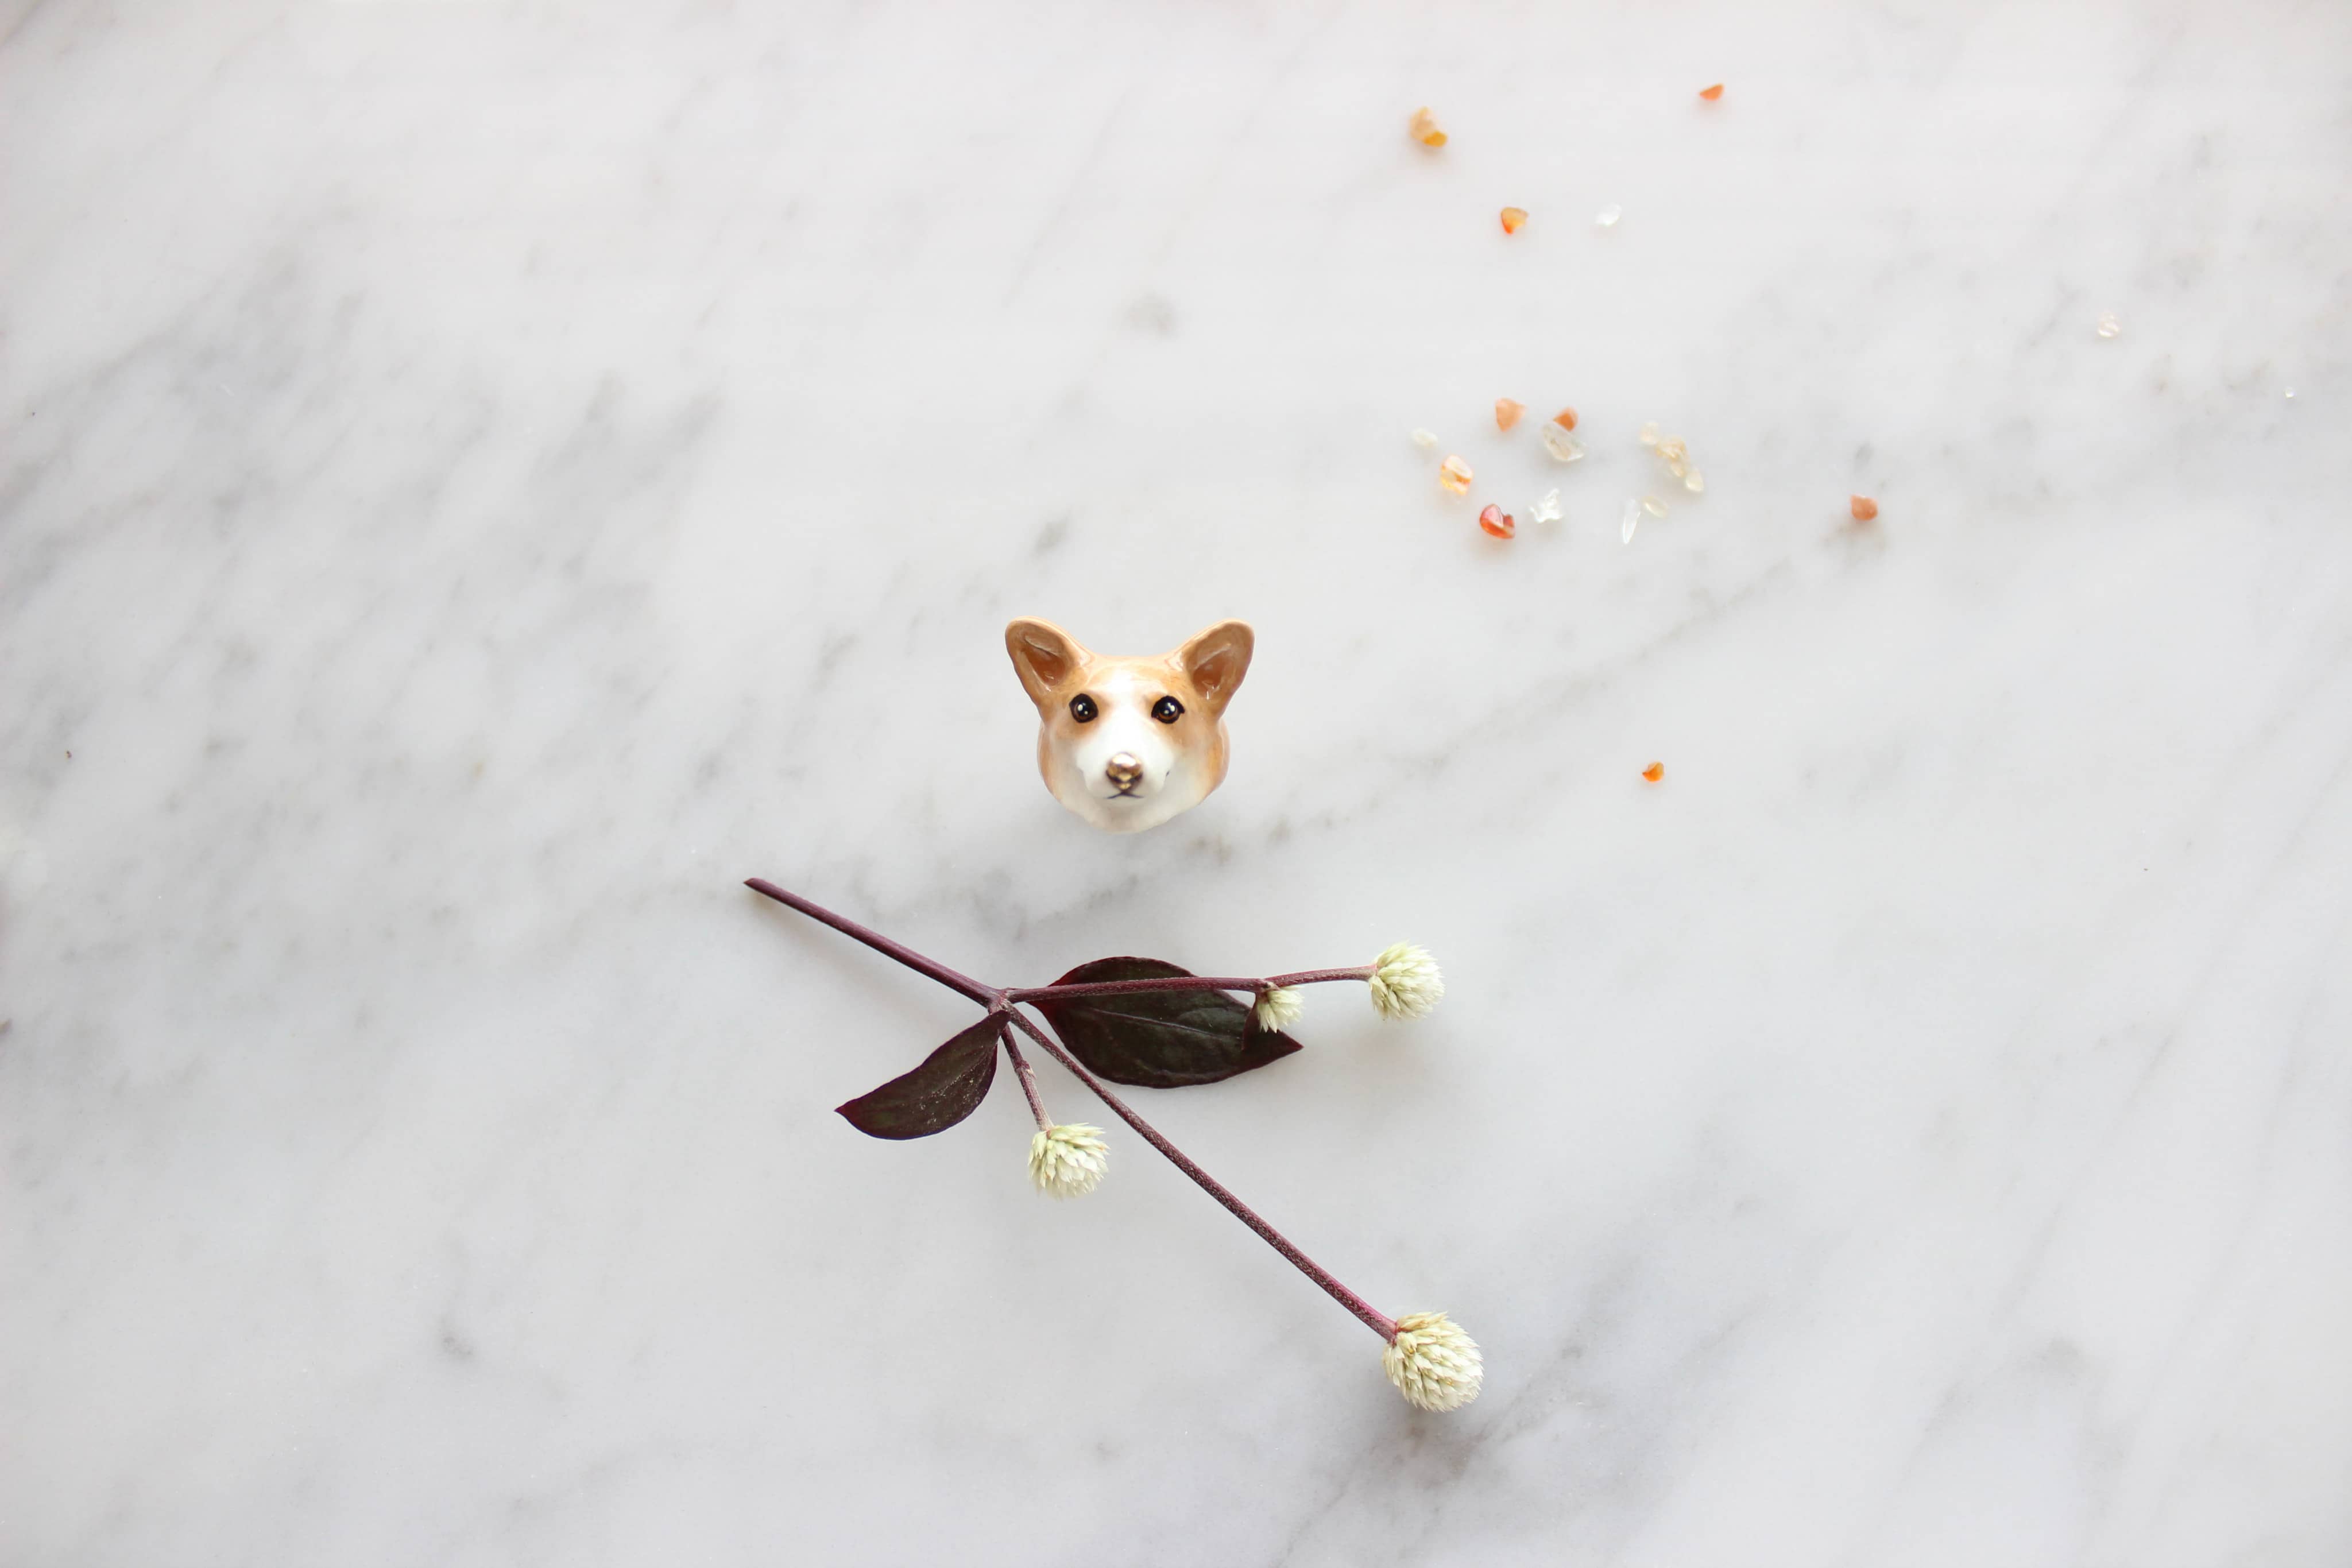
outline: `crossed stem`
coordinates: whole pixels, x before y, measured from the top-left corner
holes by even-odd
[[[1158,979],[1013,988],[991,988],[916,952],[898,942],[761,878],[751,878],[746,886],[817,920],[972,999],[1002,1019],[999,1032],[1041,1131],[1049,1125],[1029,1065],[1004,1025],[1028,1035],[1090,1090],[1114,1113],[1349,1312],[1387,1341],[1395,1341],[1397,1323],[1339,1282],[1131,1109],[1062,1045],[1019,1010],[1017,1004],[1049,997],[1209,989],[1255,992],[1274,987],[1370,977],[1370,967],[1307,971],[1263,979],[1218,977],[1172,977]]]

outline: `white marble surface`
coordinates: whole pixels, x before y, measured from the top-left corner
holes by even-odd
[[[2352,531],[2347,531],[2352,14],[2336,5],[1379,7],[9,4],[0,7],[0,1562],[58,1563],[2344,1564],[2352,1531]],[[1447,961],[1447,1004],[1412,1028],[1318,993],[1298,1056],[1227,1086],[1141,1098],[1179,1141],[1380,1304],[1452,1311],[1486,1345],[1486,1396],[1454,1417],[1418,1416],[1381,1379],[1376,1342],[1124,1132],[1098,1195],[1052,1206],[1026,1190],[1017,1095],[923,1144],[869,1143],[831,1113],[969,1018],[963,1003],[740,889],[765,873],[1002,982],[1129,950],[1231,971],[1347,962],[1409,936]],[[1139,651],[1233,613],[1260,630],[1226,789],[1171,828],[1128,841],[1087,832],[1040,788],[1000,627],[1024,612]],[[1645,419],[1688,437],[1711,489],[1621,547]],[[1580,408],[1594,455],[1565,472],[1487,422],[1496,395]],[[1559,484],[1569,522],[1496,545],[1470,519]],[[1480,472],[1471,501],[1441,496],[1409,430],[1439,430]],[[1423,101],[1454,134],[1434,158],[1402,135]],[[1853,490],[1885,505],[1874,533],[1843,526]]]

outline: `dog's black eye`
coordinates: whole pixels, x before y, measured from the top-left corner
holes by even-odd
[[[1080,724],[1089,723],[1097,716],[1098,709],[1094,700],[1085,693],[1073,697],[1069,704],[1069,709],[1074,719]]]
[[[1184,712],[1182,705],[1171,696],[1161,696],[1151,708],[1152,716],[1162,724],[1173,724]]]

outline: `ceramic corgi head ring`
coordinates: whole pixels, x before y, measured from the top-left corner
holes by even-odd
[[[1064,807],[1097,828],[1124,833],[1156,826],[1199,803],[1221,783],[1226,772],[1229,741],[1222,716],[1249,667],[1254,643],[1252,629],[1238,620],[1213,624],[1167,654],[1135,656],[1097,655],[1050,622],[1024,617],[1008,624],[1005,641],[1017,674],[1039,712],[1038,761],[1045,785]]]

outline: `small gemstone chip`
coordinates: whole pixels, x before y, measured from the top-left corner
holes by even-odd
[[[1528,220],[1528,215],[1526,210],[1514,206],[1506,206],[1500,210],[1500,223],[1506,234],[1516,234]]]
[[[1642,778],[1651,783],[1661,782],[1664,775],[1663,762],[1655,761],[1642,770]]]
[[[1563,515],[1558,488],[1552,488],[1531,507],[1531,520],[1539,523],[1559,522]]]
[[[1417,428],[1412,432],[1412,438],[1416,445],[1425,448],[1433,448],[1438,443],[1438,438],[1434,433],[1425,429]]]
[[[1484,531],[1496,538],[1511,538],[1516,533],[1516,521],[1510,515],[1504,513],[1497,505],[1488,504],[1479,514],[1478,522]]]
[[[1621,517],[1621,536],[1623,543],[1630,545],[1636,532],[1643,515],[1643,507],[1638,500],[1629,498],[1624,504]]]
[[[1440,465],[1439,481],[1444,487],[1456,495],[1466,494],[1473,481],[1473,470],[1457,455],[1448,455]]]
[[[1554,459],[1565,463],[1579,461],[1585,455],[1585,449],[1570,432],[1556,422],[1546,422],[1540,428],[1540,437],[1547,451]]]
[[[1717,83],[1701,89],[1698,94],[1701,99],[1710,102],[1718,100],[1722,98],[1725,89],[1723,83]]]
[[[1621,219],[1622,213],[1622,205],[1612,204],[1603,207],[1596,215],[1596,224],[1603,228],[1614,226]]]
[[[1690,458],[1686,444],[1679,436],[1662,434],[1654,421],[1643,425],[1640,434],[1643,443],[1652,447],[1673,479],[1680,481],[1685,489],[1694,494],[1704,493],[1705,480]],[[1644,497],[1645,506],[1655,497]]]
[[[1552,417],[1551,423],[1557,424],[1564,430],[1574,431],[1579,421],[1574,407],[1568,407],[1561,410]]]
[[[2106,312],[2098,317],[2095,330],[2098,337],[2103,340],[2111,340],[2118,336],[2122,329],[2118,319],[2114,312]]]
[[[1867,523],[1877,518],[1879,509],[1876,502],[1871,497],[1856,495],[1850,497],[1850,515],[1856,523]]]
[[[1430,109],[1424,106],[1416,110],[1412,117],[1410,124],[1411,135],[1423,145],[1433,149],[1444,147],[1448,140],[1447,133],[1439,128]]]
[[[1639,503],[1643,510],[1651,517],[1661,518],[1667,514],[1667,507],[1664,501],[1654,496],[1643,496]]]
[[[1495,420],[1498,429],[1507,432],[1515,426],[1524,412],[1525,405],[1509,398],[1496,399],[1495,406]]]

